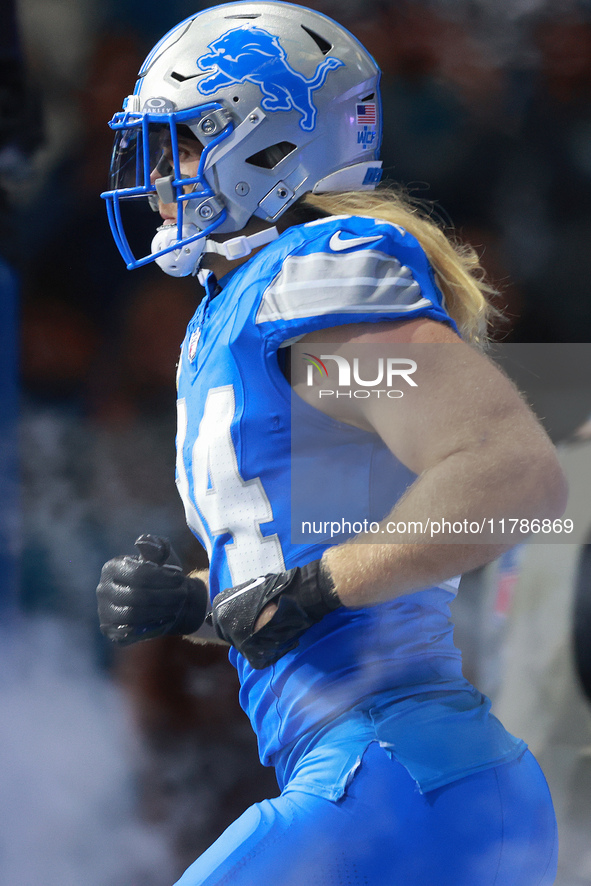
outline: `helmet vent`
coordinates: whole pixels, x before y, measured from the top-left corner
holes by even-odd
[[[282,141],[266,148],[252,155],[244,161],[256,167],[270,170],[274,168],[297,147],[296,145],[287,141]]]
[[[362,98],[360,102],[368,102],[374,99],[375,97],[375,93],[370,93]]]
[[[225,16],[225,20],[244,19],[255,19],[260,17],[260,13],[255,13],[251,14],[240,14]]]
[[[201,74],[183,75],[178,72],[174,71],[170,74],[171,77],[179,82],[184,82],[190,79],[196,78]]]
[[[324,56],[332,49],[332,45],[317,33],[308,28],[301,24],[302,29],[310,36],[322,53]]]

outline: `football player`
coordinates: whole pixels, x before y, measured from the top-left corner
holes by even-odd
[[[561,514],[565,496],[563,477],[549,440],[512,385],[480,351],[490,311],[477,259],[471,250],[458,246],[391,189],[379,189],[381,123],[378,67],[354,36],[326,16],[291,3],[232,2],[195,14],[171,30],[148,55],[132,93],[110,123],[115,133],[110,189],[104,194],[116,243],[129,269],[154,261],[172,276],[197,275],[207,291],[187,329],[178,370],[177,483],[189,525],[210,554],[208,575],[184,575],[164,538],[141,536],[136,556],[119,556],[105,564],[98,589],[101,629],[120,645],[171,633],[226,642],[241,683],[240,700],[256,731],[262,762],[275,767],[281,794],[246,811],[184,874],[178,884],[358,884],[421,886],[536,886],[553,883],[557,848],[552,802],[541,771],[523,741],[509,734],[490,712],[490,703],[463,676],[448,609],[462,573],[495,558],[507,542],[433,544],[423,537],[397,544],[382,543],[386,527],[424,524],[440,515],[451,524],[512,516],[546,518]],[[366,354],[393,347],[419,348],[420,399],[402,395],[393,412],[367,383],[361,397],[333,389],[353,347]],[[292,504],[352,519],[337,538],[324,531],[294,540]],[[125,222],[125,204],[142,198],[161,214],[161,226],[138,254]],[[321,397],[317,381],[323,371],[332,383]],[[360,356],[355,377],[368,378]]]

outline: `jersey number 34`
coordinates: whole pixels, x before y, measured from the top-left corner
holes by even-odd
[[[185,398],[177,401],[177,486],[184,506],[187,524],[206,546],[211,562],[214,536],[230,535],[231,539],[225,544],[225,552],[233,585],[261,575],[284,571],[285,567],[279,537],[275,534],[263,536],[260,525],[274,519],[271,504],[259,478],[244,480],[240,473],[231,428],[235,413],[235,395],[233,385],[210,389],[197,437],[189,454],[185,452],[188,418]],[[191,472],[192,490],[187,469]]]

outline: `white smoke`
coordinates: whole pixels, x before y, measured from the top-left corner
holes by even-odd
[[[140,819],[134,802],[134,741],[119,691],[95,666],[85,646],[72,645],[76,628],[62,620],[34,618],[0,629],[0,883],[10,886],[141,886],[163,886],[171,883],[174,868],[164,834]]]

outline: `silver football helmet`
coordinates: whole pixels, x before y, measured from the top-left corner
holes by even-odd
[[[295,4],[265,0],[242,0],[198,12],[172,29],[151,51],[141,69],[134,91],[108,125],[115,131],[109,191],[103,192],[115,241],[130,270],[154,260],[168,273],[178,277],[197,272],[203,251],[221,251],[229,258],[242,257],[277,234],[273,227],[250,237],[225,238],[225,243],[206,242],[211,233],[240,232],[253,216],[271,223],[305,193],[373,189],[380,179],[381,108],[378,89],[380,72],[371,56],[347,30],[326,16]],[[135,258],[124,230],[121,202],[146,197],[157,212],[159,202],[176,205],[176,223],[159,227],[148,254]],[[179,127],[187,127],[199,143],[200,156],[197,173],[190,177],[181,172],[178,147]]]

